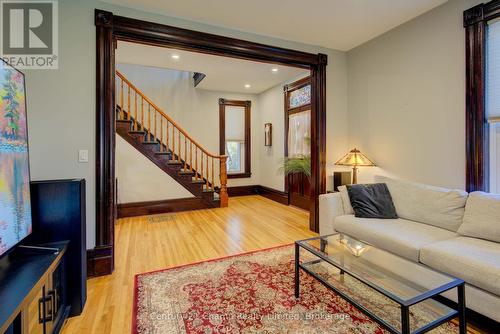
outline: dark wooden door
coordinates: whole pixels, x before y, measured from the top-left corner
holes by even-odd
[[[286,86],[284,90],[285,94],[285,157],[301,159],[311,159],[311,152],[310,148],[311,138],[311,81],[310,77],[306,77]],[[308,210],[310,209],[311,199],[311,187],[309,178],[303,173],[296,173],[285,176],[285,191],[288,192],[289,204]]]

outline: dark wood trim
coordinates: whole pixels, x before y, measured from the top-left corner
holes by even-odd
[[[228,192],[230,196],[235,197],[239,196],[260,195],[284,205],[289,205],[288,198],[288,193],[261,185],[247,185],[249,186],[244,186],[228,187]]]
[[[466,45],[466,166],[466,190],[470,192],[473,191],[489,191],[489,125],[486,118],[485,101],[485,72],[486,64],[485,59],[487,22],[500,16],[500,0],[496,0],[488,3],[478,5],[464,12],[465,41]]]
[[[228,187],[227,189],[229,197],[245,196],[258,194],[258,185],[247,185],[245,186],[238,186]]]
[[[304,68],[309,68],[320,63],[319,55],[310,53],[277,47],[233,38],[196,31],[120,16],[114,16],[113,24],[114,30],[114,35],[120,40],[131,42],[197,52],[228,57],[279,64]],[[98,13],[103,11],[96,10]]]
[[[114,260],[113,251],[113,246],[109,245],[109,246],[96,247],[93,249],[87,249],[87,277],[93,277],[107,275],[112,273],[112,263]]]
[[[196,72],[195,72],[193,76],[194,83],[194,87],[197,87],[199,84],[206,76],[204,73]]]
[[[137,216],[150,215],[164,213],[177,212],[212,208],[214,207],[209,205],[201,198],[194,197],[190,198],[185,198],[164,200],[127,203],[117,204],[118,212],[118,218],[132,217]]]
[[[95,9],[96,38],[96,247],[114,247],[115,177],[114,173],[115,145],[114,79],[115,63],[115,49],[117,40],[185,50],[209,54],[298,67],[311,70],[311,75],[314,80],[312,85],[314,129],[312,138],[313,180],[312,195],[315,199],[311,209],[311,229],[318,231],[317,199],[320,194],[325,192],[326,176],[324,169],[324,154],[326,142],[324,127],[326,119],[326,82],[325,77],[327,61],[327,56],[323,54],[314,54],[190,30],[115,15],[111,12]],[[110,265],[113,270],[113,253],[112,251]]]
[[[258,194],[262,196],[270,199],[277,202],[285,205],[289,205],[288,198],[288,193],[271,188],[265,186],[259,185],[257,189]]]
[[[95,245],[96,249],[112,249],[109,258],[105,260],[99,259],[98,265],[94,265],[98,273],[102,272],[111,273],[114,268],[113,246],[114,242],[115,200],[115,119],[114,104],[115,72],[115,49],[116,43],[113,35],[114,17],[111,12],[96,11],[95,15],[96,35],[96,148],[96,237]],[[104,269],[106,265],[110,267]]]
[[[244,178],[251,178],[251,101],[229,100],[220,97],[219,102],[219,151],[221,155],[226,155],[225,120],[225,110],[226,106],[245,107],[245,117],[244,121],[245,131],[245,148],[244,146],[245,161],[244,172],[240,173],[227,173],[227,179]]]
[[[487,3],[483,3],[475,6],[465,11],[464,10],[463,22],[465,27],[471,26],[481,22],[487,22],[500,17],[500,0],[494,0]]]

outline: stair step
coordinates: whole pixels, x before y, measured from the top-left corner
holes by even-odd
[[[203,193],[215,193],[213,192],[215,191],[210,188],[204,188],[203,191]]]
[[[122,123],[127,123],[131,124],[132,122],[132,120],[118,119],[115,121]]]
[[[170,160],[172,161],[168,161],[167,164],[170,165],[181,165],[184,163],[180,161],[176,161]]]
[[[153,154],[160,155],[171,155],[171,153],[166,151],[162,151],[160,152],[156,152]]]
[[[142,144],[149,145],[157,145],[160,144],[156,141],[143,141]]]
[[[191,182],[191,183],[196,184],[204,184],[205,182],[204,180],[200,179],[196,180],[194,178]]]
[[[132,130],[134,131],[129,131],[129,134],[136,134],[145,135],[146,133],[145,131],[139,130]]]
[[[181,169],[179,172],[179,174],[184,175],[195,175],[195,172],[188,169],[188,170]]]

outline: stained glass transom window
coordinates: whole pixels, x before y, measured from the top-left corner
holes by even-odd
[[[311,85],[308,85],[293,91],[289,93],[289,106],[290,108],[294,108],[310,104],[311,102]]]

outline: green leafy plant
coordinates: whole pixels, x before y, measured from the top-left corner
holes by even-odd
[[[292,158],[287,157],[282,160],[282,164],[278,170],[286,175],[289,175],[295,173],[304,173],[310,180],[311,176],[311,157],[308,155],[299,155],[301,156],[296,156]]]

